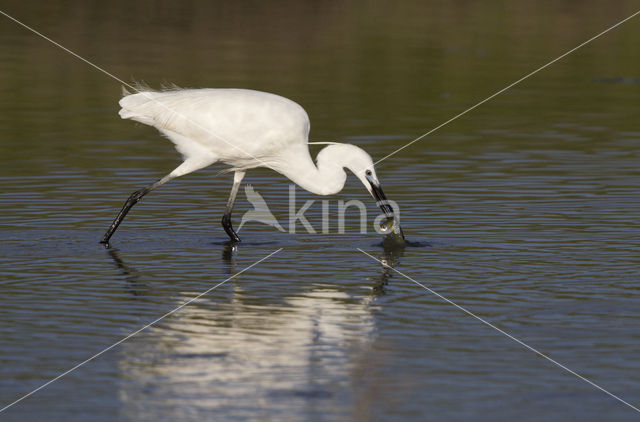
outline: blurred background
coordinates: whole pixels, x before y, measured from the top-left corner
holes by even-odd
[[[640,99],[640,18],[636,17],[378,165],[378,174],[389,197],[400,203],[404,232],[416,245],[401,251],[385,249],[376,234],[359,234],[359,217],[353,208],[344,236],[332,225],[329,233],[281,233],[261,223],[247,223],[240,234],[244,242],[231,251],[219,223],[231,183],[230,176],[216,176],[219,166],[172,181],[137,204],[106,250],[97,242],[129,194],[173,170],[181,156],[154,129],[118,118],[119,82],[0,15],[0,408],[280,247],[283,251],[137,336],[0,414],[0,419],[97,420],[544,420],[632,420],[638,413],[490,329],[355,250],[364,249],[637,406],[640,401],[640,314],[638,310],[640,135],[637,104]],[[239,87],[278,93],[303,105],[311,119],[311,140],[349,142],[363,147],[377,160],[637,11],[634,1],[459,1],[123,2],[30,2],[6,0],[0,9],[126,82],[143,82],[155,88],[174,83],[184,87]],[[285,229],[289,211],[288,180],[267,170],[255,170],[244,179],[262,195]],[[328,200],[368,200],[371,221],[378,211],[352,176],[344,191]],[[296,207],[315,199],[305,217],[321,232],[321,199],[298,189]],[[240,192],[234,220],[252,207]]]

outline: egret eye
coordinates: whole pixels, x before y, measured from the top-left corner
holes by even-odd
[[[366,170],[365,174],[368,176],[371,176],[372,175],[372,171],[370,170]]]

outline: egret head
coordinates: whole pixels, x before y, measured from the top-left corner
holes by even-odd
[[[344,166],[354,173],[376,201],[376,203],[381,209],[387,218],[380,228],[383,233],[394,233],[404,239],[402,230],[395,216],[393,208],[387,199],[383,191],[375,170],[373,161],[370,155],[362,149],[353,145],[347,144],[341,144],[344,146],[341,157]]]

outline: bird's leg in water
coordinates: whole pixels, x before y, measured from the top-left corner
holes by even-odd
[[[104,235],[100,243],[108,245],[109,240],[132,207],[145,195],[151,191],[171,180],[175,177],[170,174],[144,188],[136,191],[131,194],[118,214]]]
[[[222,220],[222,225],[225,231],[233,242],[240,242],[240,239],[234,230],[232,226],[231,220],[231,216],[234,204],[241,182],[245,175],[245,171],[236,171],[234,174],[234,181],[233,185]]]

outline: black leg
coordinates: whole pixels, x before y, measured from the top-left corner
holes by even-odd
[[[222,220],[222,225],[225,231],[228,235],[232,242],[240,242],[240,239],[237,234],[234,230],[232,226],[231,220],[231,216],[234,204],[241,182],[244,177],[245,173],[244,171],[236,171],[234,175],[234,181],[233,185]]]
[[[173,176],[169,175],[148,186],[132,193],[127,200],[121,210],[116,217],[104,235],[100,243],[108,245],[109,240],[132,207],[146,194],[174,178]]]

